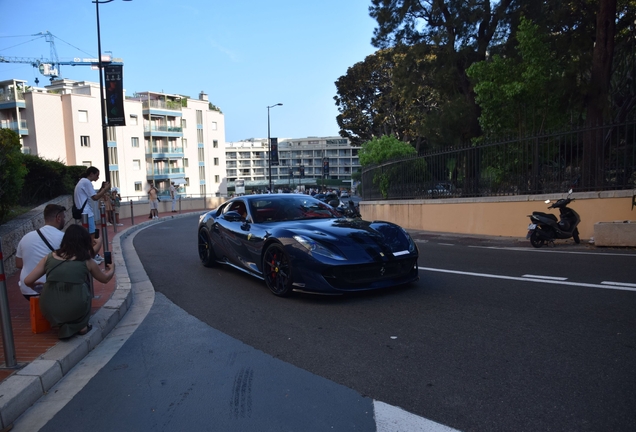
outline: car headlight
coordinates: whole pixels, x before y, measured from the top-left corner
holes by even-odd
[[[415,243],[410,235],[404,228],[400,227],[408,240],[409,244],[409,249],[407,250],[412,253],[416,251],[416,247]]]
[[[314,240],[305,236],[295,235],[293,238],[310,252],[324,256],[332,259],[339,260],[347,260],[344,257],[335,253]]]

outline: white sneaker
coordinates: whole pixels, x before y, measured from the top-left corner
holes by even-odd
[[[105,259],[98,254],[97,253],[93,259],[97,264],[101,264],[104,260]]]

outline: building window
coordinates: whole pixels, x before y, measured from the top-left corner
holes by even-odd
[[[82,165],[88,167],[92,166],[92,161],[82,161]]]
[[[201,129],[197,129],[197,142],[199,143],[203,143],[203,130]]]
[[[206,188],[205,184],[201,184],[203,185],[200,185],[200,194],[204,196],[206,195]]]
[[[132,161],[133,163],[133,170],[140,170],[140,160],[138,159]]]
[[[215,157],[214,160],[214,165],[217,166],[219,165],[219,158]]]
[[[190,186],[189,178],[187,176],[185,179],[186,183],[185,186]]]
[[[203,123],[203,111],[201,110],[196,110],[196,118],[197,124],[202,125]]]
[[[217,130],[217,122],[212,122],[211,125],[211,129],[213,130]]]
[[[80,136],[80,143],[81,147],[90,147],[90,137],[88,136]]]
[[[184,158],[184,168],[190,167],[189,166],[189,160],[188,158]]]
[[[202,148],[198,148],[198,160],[199,162],[203,162],[205,161],[204,156],[204,149]]]
[[[199,169],[199,178],[202,180],[206,179],[205,178],[205,168],[204,166],[200,166]]]
[[[134,190],[137,191],[142,191],[142,183],[140,182],[135,182],[134,185]]]
[[[183,147],[186,148],[187,148],[187,139],[185,138],[182,139]]]
[[[220,177],[219,175],[215,175],[215,183],[219,183],[220,181]]]
[[[139,138],[137,137],[131,137],[131,143],[132,147],[137,148],[139,147]]]
[[[78,113],[78,121],[81,123],[87,123],[88,121],[88,111],[84,110],[79,110]]]
[[[138,125],[138,116],[136,115],[130,115],[130,125]]]
[[[213,140],[213,148],[218,148],[218,140]]]
[[[187,126],[187,122],[186,119],[181,119],[181,125],[184,130]]]
[[[23,147],[23,154],[31,155],[31,151],[30,147]]]

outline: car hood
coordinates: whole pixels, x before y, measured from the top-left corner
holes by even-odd
[[[369,257],[378,259],[384,257],[385,259],[418,253],[414,243],[406,231],[399,226],[389,222],[377,221],[371,222],[358,219],[339,218],[322,220],[295,222],[287,223],[285,229],[289,231],[290,236],[299,235],[307,237],[333,249],[336,249],[350,259],[357,257],[363,258],[360,254],[365,254]]]

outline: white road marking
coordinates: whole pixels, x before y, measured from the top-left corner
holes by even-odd
[[[376,423],[376,432],[460,432],[457,430],[449,427],[410,413],[400,408],[381,402],[374,400],[374,415]]]
[[[454,274],[490,278],[521,281],[551,284],[574,286],[595,288],[610,289],[629,291],[636,291],[636,287],[633,288],[625,286],[616,286],[596,284],[572,282],[544,279],[535,279],[520,277],[509,276],[460,271],[452,270],[423,267],[418,267],[419,270]]]
[[[591,252],[574,251],[560,250],[556,250],[532,248],[512,247],[481,246],[469,245],[468,248],[496,249],[494,250],[506,250],[527,252],[540,253],[560,253],[571,254],[590,255],[609,256],[632,257],[636,258],[636,254],[626,253],[613,253]]]
[[[558,280],[562,281],[567,280],[567,278],[561,277],[544,276],[536,275],[531,275],[527,274],[522,276],[522,277],[527,278],[541,279],[552,280]]]
[[[439,245],[450,246],[454,246],[454,244],[446,243],[436,243]]]
[[[604,281],[600,283],[606,285],[620,286],[627,287],[631,287],[636,288],[636,284],[619,282]]]

